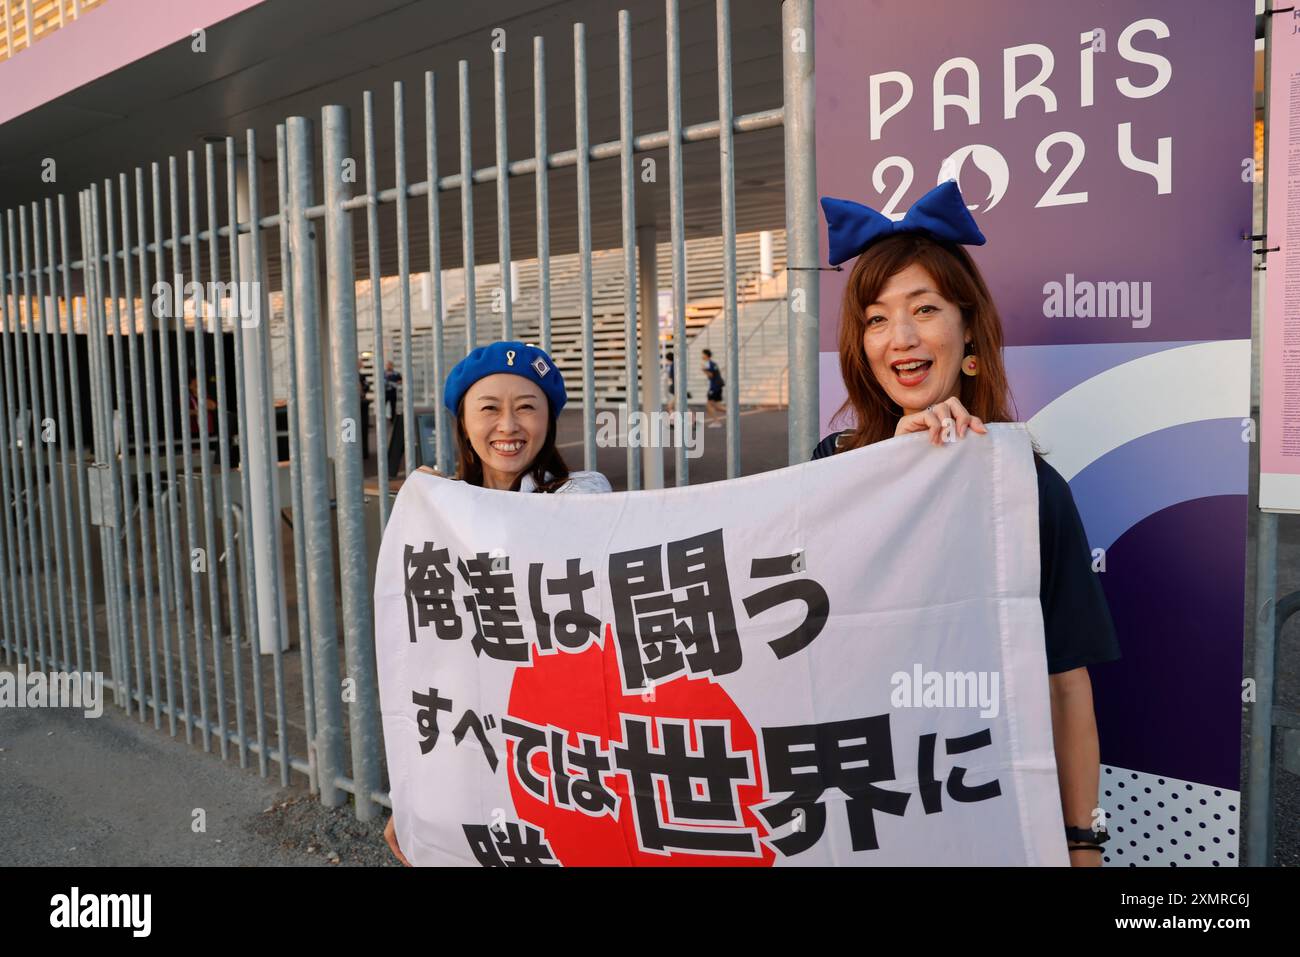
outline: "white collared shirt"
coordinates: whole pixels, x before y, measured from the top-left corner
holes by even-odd
[[[576,471],[570,473],[568,480],[556,490],[556,494],[563,493],[608,493],[613,491],[611,484],[603,474],[597,471]],[[523,475],[520,484],[519,492],[537,492],[537,485],[530,472]],[[546,476],[547,481],[551,480],[553,476],[547,471]]]

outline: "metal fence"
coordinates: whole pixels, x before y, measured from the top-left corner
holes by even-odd
[[[283,785],[299,770],[328,807],[354,796],[357,818],[368,821],[386,803],[375,668],[370,558],[390,512],[384,403],[374,402],[379,479],[373,504],[363,489],[362,451],[351,437],[361,418],[357,354],[368,347],[382,370],[386,328],[400,327],[402,381],[413,382],[409,230],[423,198],[432,288],[432,379],[441,383],[455,359],[444,347],[439,193],[459,193],[465,281],[465,343],[476,342],[472,184],[496,183],[500,271],[510,274],[510,180],[533,180],[536,199],[540,345],[550,349],[548,173],[572,166],[576,177],[583,329],[583,467],[596,467],[589,164],[619,159],[628,411],[658,407],[657,322],[637,323],[638,311],[655,316],[655,255],[635,222],[635,155],[668,147],[674,343],[685,343],[687,290],[681,149],[687,142],[718,141],[725,266],[725,362],[738,369],[733,140],[738,134],[785,125],[791,462],[801,461],[817,439],[817,261],[813,133],[812,1],[786,0],[783,10],[783,105],[737,117],[732,113],[729,1],[717,0],[718,119],[683,126],[678,0],[666,0],[668,121],[663,131],[635,134],[632,121],[632,40],[629,14],[618,13],[619,137],[593,145],[588,131],[585,25],[573,27],[576,148],[549,152],[543,40],[534,37],[533,144],[527,158],[508,158],[504,52],[494,52],[495,166],[472,168],[468,62],[458,64],[460,170],[439,171],[434,73],[423,77],[425,164],[421,181],[409,182],[403,84],[392,89],[396,163],[389,188],[379,186],[374,95],[362,96],[364,192],[353,191],[348,106],[321,109],[319,168],[312,119],[292,116],[276,129],[276,212],[263,211],[259,164],[240,157],[234,137],[79,191],[6,212],[0,234],[0,492],[5,498],[0,607],[5,662],[33,669],[100,672],[120,708],[220,755],[268,775],[275,764]],[[379,288],[380,207],[395,206],[401,314],[385,316]],[[290,395],[282,411],[272,395],[271,285],[279,281]],[[727,382],[727,475],[739,475],[738,376]],[[662,464],[629,447],[628,488],[662,483]],[[419,463],[413,390],[401,396],[405,471]],[[357,342],[357,273],[371,284],[373,342]],[[437,411],[436,465],[453,468],[450,417]],[[685,347],[675,349],[675,379],[683,395],[690,375]],[[278,417],[284,411],[288,480],[281,482]],[[511,297],[506,295],[499,335],[514,338]],[[354,263],[354,227],[366,230],[366,254]],[[684,447],[676,448],[676,481],[689,481]],[[257,134],[247,131],[245,157],[258,157]]]

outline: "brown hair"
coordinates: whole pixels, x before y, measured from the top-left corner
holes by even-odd
[[[862,253],[853,265],[843,299],[839,340],[840,371],[849,396],[830,420],[852,425],[841,438],[835,451],[845,451],[893,437],[902,413],[873,375],[865,353],[864,335],[867,306],[876,301],[889,278],[916,263],[932,275],[940,295],[961,308],[964,329],[972,333],[969,351],[978,357],[978,375],[959,375],[958,399],[969,412],[987,423],[1014,421],[1014,411],[1002,356],[1003,336],[1000,318],[985,282],[972,258],[962,247],[918,232],[903,232],[878,241]]]
[[[510,491],[518,491],[524,474],[530,473],[536,485],[536,491],[545,493],[554,492],[569,479],[570,472],[556,446],[557,422],[555,415],[550,415],[547,435],[541,448],[531,464],[519,473],[511,487]],[[464,424],[464,401],[463,397],[456,418],[457,478],[470,484],[482,487],[484,478],[482,462],[470,443]],[[549,471],[551,479],[546,478]]]

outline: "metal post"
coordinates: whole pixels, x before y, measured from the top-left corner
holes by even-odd
[[[298,352],[296,370],[300,436],[303,510],[300,515],[308,560],[307,573],[316,713],[316,751],[318,782],[322,804],[330,808],[343,804],[344,794],[336,782],[343,768],[337,645],[337,620],[334,604],[335,587],[333,570],[324,409],[320,378],[321,348],[318,330],[320,313],[314,245],[315,233],[305,215],[314,195],[311,122],[306,117],[292,117],[287,120],[288,178],[291,223],[289,228],[290,250],[293,265],[294,337]]]
[[[109,287],[112,304],[113,335],[111,341],[111,356],[115,390],[109,407],[115,410],[112,417],[116,450],[109,463],[120,460],[120,482],[114,481],[115,494],[120,493],[121,524],[114,527],[122,529],[125,547],[132,643],[129,649],[126,645],[126,631],[121,632],[124,658],[133,648],[136,681],[128,696],[138,695],[138,720],[145,720],[143,657],[141,645],[141,606],[137,584],[135,531],[131,516],[133,511],[131,484],[130,422],[128,418],[127,380],[130,376],[124,355],[123,342],[124,337],[121,300],[118,294],[117,253],[114,228],[115,210],[113,183],[111,179],[105,179],[105,221],[108,250]],[[131,286],[129,263],[126,259],[130,236],[123,233],[124,276],[129,297]],[[122,203],[120,207],[125,213],[125,178],[123,174],[121,183]]]
[[[719,115],[719,143],[724,279],[723,305],[725,366],[727,370],[726,401],[727,478],[738,478],[740,473],[739,414],[739,356],[737,288],[734,155],[730,25],[729,0],[716,0]]]
[[[304,720],[307,738],[309,787],[319,794],[319,772],[316,747],[315,667],[313,663],[308,579],[304,523],[306,512],[304,500],[297,370],[299,366],[295,341],[296,307],[294,300],[294,288],[298,273],[289,237],[296,228],[294,211],[289,199],[287,131],[283,123],[277,126],[277,198],[280,215],[281,278],[285,328],[286,361],[289,369],[288,424],[290,455],[290,480],[293,526],[295,600],[304,702]],[[305,228],[304,236],[311,237],[310,230]]]
[[[13,502],[15,507],[4,511],[6,555],[6,576],[13,627],[12,639],[13,653],[20,664],[25,662],[23,637],[29,641],[34,626],[28,609],[26,578],[22,554],[22,525],[14,520],[20,516],[18,488],[20,479],[18,474],[16,446],[10,434],[10,428],[16,417],[10,344],[17,321],[17,296],[15,288],[12,300],[6,288],[5,273],[5,231],[0,228],[0,312],[3,320],[0,324],[0,369],[3,373],[4,385],[0,397],[4,410],[0,420],[0,450],[8,449],[7,455],[0,451],[0,489],[6,502]],[[13,273],[11,241],[9,247],[9,270]],[[12,214],[8,219],[12,226]]]
[[[1278,633],[1276,614],[1277,580],[1278,516],[1273,512],[1260,510],[1257,530],[1256,553],[1256,613],[1253,617],[1253,663],[1256,694],[1250,713],[1251,736],[1247,756],[1246,825],[1242,850],[1245,864],[1256,867],[1270,866],[1273,856],[1273,725],[1276,648]],[[1264,16],[1265,69],[1264,74],[1265,110],[1263,156],[1268,159],[1271,135],[1272,16]],[[1268,176],[1274,172],[1266,161],[1263,188],[1262,233],[1268,234]],[[1260,314],[1262,327],[1264,308],[1263,287],[1260,283]],[[1255,446],[1255,455],[1262,446],[1261,442]]]
[[[534,61],[534,143],[538,276],[539,292],[538,305],[541,348],[549,354],[551,349],[550,268],[549,236],[548,175],[549,168],[547,144],[545,54],[543,38],[537,35],[533,39]]]
[[[494,76],[494,121],[496,164],[496,190],[498,226],[498,265],[500,294],[502,298],[502,340],[514,340],[512,309],[513,285],[511,281],[510,221],[509,210],[507,122],[506,98],[505,49],[494,47],[493,54]]]
[[[205,304],[195,309],[194,336],[196,365],[194,406],[198,429],[204,545],[202,555],[203,576],[208,585],[209,605],[209,636],[214,674],[219,748],[224,761],[228,756],[228,745],[224,689],[224,675],[221,660],[222,641],[214,509],[211,483],[209,478],[211,450],[207,403],[206,332],[202,314],[208,310]],[[198,302],[203,303],[200,267],[200,233],[197,197],[196,158],[193,151],[187,151],[188,202],[192,280]],[[201,657],[197,664],[201,682],[205,682],[204,661]]]
[[[429,279],[431,286],[431,321],[433,341],[433,372],[434,388],[433,405],[436,424],[435,435],[435,466],[446,474],[451,474],[453,467],[450,434],[452,423],[442,403],[440,390],[447,374],[444,333],[444,291],[442,282],[440,208],[438,181],[436,110],[436,76],[427,70],[425,77],[426,177],[429,184],[427,199],[427,210],[429,241]]]
[[[348,676],[353,683],[349,712],[351,750],[357,820],[365,822],[375,817],[379,809],[370,796],[380,785],[379,760],[383,745],[379,732],[377,678],[374,648],[374,623],[367,554],[360,450],[355,441],[348,441],[336,435],[335,476],[345,650]],[[349,154],[349,110],[343,106],[333,105],[322,108],[323,175],[329,316],[333,324],[333,367],[336,419],[340,424],[359,421],[358,379],[356,375],[357,337],[351,213],[343,208],[350,191],[340,171]],[[409,379],[405,394],[410,397]]]
[[[248,174],[246,180],[246,214],[252,226],[248,251],[254,277],[256,330],[247,342],[248,381],[257,381],[260,401],[249,421],[260,418],[261,449],[258,457],[266,472],[266,489],[259,499],[260,509],[254,516],[254,527],[264,527],[267,548],[258,552],[258,580],[267,579],[267,602],[257,604],[261,618],[259,651],[264,654],[269,643],[272,657],[281,786],[288,786],[290,767],[288,744],[283,652],[287,649],[287,610],[285,605],[280,524],[278,444],[275,426],[276,416],[271,378],[272,346],[270,335],[270,313],[264,253],[262,243],[259,164],[255,131],[249,128],[247,135]],[[263,575],[262,562],[268,572]]]
[[[592,274],[592,244],[591,233],[588,113],[585,25],[577,22],[574,26],[574,59],[577,171],[579,252],[581,265],[581,312],[583,352],[583,436],[584,470],[596,469],[595,420],[594,335]]]
[[[403,434],[405,449],[405,475],[411,475],[418,462],[418,454],[414,407],[414,393],[410,304],[410,275],[408,209],[408,189],[405,152],[404,88],[402,82],[394,82],[394,139],[396,186],[397,236],[401,314],[402,356],[402,386],[400,392],[402,401]]]
[[[224,408],[225,396],[223,326],[215,296],[201,296],[204,304],[196,314],[195,329],[198,361],[199,395],[198,408],[204,472],[204,513],[207,573],[210,589],[212,641],[211,649],[219,727],[218,738],[223,761],[228,758],[229,737],[226,716],[224,649],[227,640],[222,626],[220,606],[221,573],[219,565],[223,553],[228,567],[233,555],[232,543],[225,537],[231,521],[226,473],[228,469],[228,437]],[[218,452],[217,468],[220,493],[222,528],[222,553],[218,553],[215,536],[215,514],[208,475],[211,433],[207,423],[207,379],[205,357],[208,329],[213,329],[214,374],[216,378],[214,399]],[[219,281],[216,242],[217,227],[214,174],[215,157],[212,143],[205,146],[205,164],[209,242],[209,282],[214,285]],[[192,248],[195,282],[199,282],[200,239],[198,226],[196,182],[193,178],[190,184]],[[227,579],[229,624],[232,637],[238,632],[233,580]],[[237,707],[237,719],[242,721],[242,707]],[[241,750],[241,767],[247,759]],[[243,683],[235,682],[241,693]]]
[[[129,423],[124,405],[122,416],[123,441],[122,446],[123,463],[133,462],[136,482],[135,502],[139,511],[140,559],[142,578],[144,633],[135,635],[141,721],[145,718],[146,686],[141,666],[142,657],[138,644],[143,639],[146,643],[151,690],[154,697],[154,721],[156,729],[161,727],[161,716],[158,711],[157,661],[153,594],[153,559],[149,552],[149,523],[147,519],[147,476],[144,464],[144,433],[141,408],[139,352],[131,255],[132,239],[128,179],[123,172],[119,177],[119,200],[123,245],[123,273],[127,319],[126,345],[131,415]],[[127,513],[128,547],[132,547],[134,529],[128,505]],[[129,487],[129,471],[124,477]]]
[[[61,387],[63,370],[57,365],[51,370],[51,341],[60,339],[58,297],[55,275],[55,248],[51,199],[46,198],[44,205],[45,269],[48,273],[49,295],[41,298],[43,326],[40,342],[42,400],[47,420],[53,415],[54,432],[48,442],[48,469],[51,518],[50,537],[52,541],[56,567],[55,590],[58,594],[58,606],[62,648],[62,669],[69,672],[73,667],[70,628],[76,626],[79,647],[79,629],[70,570],[65,568],[65,550],[70,563],[72,554],[69,544],[71,536],[71,519],[63,507],[67,502],[68,487],[65,471],[60,462],[60,452],[66,460],[67,445]],[[34,203],[32,208],[37,240],[37,269],[42,270],[39,245],[41,221],[39,207]],[[56,389],[52,372],[57,372],[60,389]],[[56,477],[63,494],[61,498],[56,487]],[[67,538],[60,539],[61,531]]]
[[[239,173],[234,137],[226,137],[227,218],[229,225],[229,252],[232,293],[232,333],[234,352],[236,430],[238,435],[242,554],[229,556],[229,568],[240,558],[243,574],[239,580],[247,596],[244,606],[248,639],[259,774],[265,778],[268,770],[259,630],[259,600],[265,604],[279,597],[269,595],[259,582],[255,566],[254,537],[261,524],[253,519],[264,515],[263,502],[268,490],[269,476],[264,473],[255,498],[251,479],[265,446],[260,435],[254,435],[248,413],[250,403],[259,413],[259,421],[264,421],[259,379],[245,373],[247,359],[245,353],[246,325],[242,317],[246,307],[242,288],[247,245],[239,236]],[[236,640],[232,646],[236,680],[239,680],[240,643]],[[245,734],[240,731],[241,762],[246,743]],[[269,543],[259,542],[265,550]]]
[[[475,348],[477,339],[476,320],[476,296],[474,266],[474,240],[472,195],[473,171],[471,148],[469,69],[468,61],[460,60],[458,64],[460,179],[464,288],[466,316],[466,354]]]
[[[384,338],[382,282],[380,260],[379,206],[376,150],[372,91],[366,90],[363,94],[363,121],[366,174],[366,212],[368,261],[372,317],[372,359],[374,400],[372,407],[376,439],[377,485],[379,493],[380,534],[386,527],[390,509],[388,465],[388,445],[384,373],[386,365]],[[399,210],[404,205],[399,201]]]
[[[33,454],[35,458],[34,472],[27,472],[29,534],[32,540],[31,560],[33,569],[39,564],[39,576],[33,579],[34,588],[39,580],[38,598],[43,595],[43,619],[38,615],[37,649],[41,666],[48,671],[52,667],[55,632],[52,591],[49,573],[49,557],[48,525],[45,501],[43,443],[40,436],[41,418],[38,389],[38,374],[34,339],[36,303],[28,283],[30,269],[27,207],[19,206],[20,253],[25,317],[24,329],[26,373],[20,360],[19,379],[27,384],[30,418],[23,434],[26,469],[31,469]],[[40,297],[38,284],[36,299]]]
[[[632,56],[629,12],[621,9],[618,15],[619,43],[619,74],[620,166],[622,197],[622,237],[624,260],[624,293],[626,404],[629,423],[635,422],[640,410],[638,389],[637,274],[636,268],[635,165],[633,154]],[[640,450],[632,441],[630,429],[627,438],[627,490],[636,490],[641,487]],[[648,430],[641,430],[641,445],[648,444]]]
[[[789,370],[790,389],[788,443],[789,465],[805,462],[818,441],[819,415],[819,291],[817,219],[815,108],[814,0],[784,0],[782,11],[783,88],[784,108],[788,292]],[[803,40],[797,47],[803,52],[794,52],[796,39]]]
[[[658,323],[658,294],[656,226],[652,223],[639,223],[636,230],[637,251],[639,268],[639,283],[641,330],[640,350],[642,407],[652,417],[662,412],[659,328]],[[642,450],[644,469],[644,488],[659,489],[664,487],[664,464],[662,447],[655,441],[647,441]],[[655,437],[659,433],[655,426]]]
[[[181,437],[186,538],[186,567],[189,573],[195,657],[195,672],[198,690],[200,727],[205,753],[211,750],[203,645],[204,628],[203,623],[202,578],[194,566],[199,540],[197,517],[198,497],[194,480],[192,441],[189,412],[191,397],[188,385],[188,353],[184,307],[175,308],[175,331],[177,347],[177,381],[181,426]],[[172,264],[174,291],[184,288],[181,251],[182,243],[179,208],[179,174],[175,157],[169,157],[169,219],[172,235]],[[185,670],[187,661],[182,657],[182,684],[188,690],[189,682]],[[187,743],[191,741],[192,727],[192,721],[186,727]],[[196,333],[201,328],[196,317],[195,325]],[[206,417],[196,412],[196,421]],[[188,158],[192,168],[192,152]],[[198,245],[192,237],[192,245]]]
[[[162,506],[162,485],[159,457],[159,445],[154,370],[154,312],[148,271],[143,169],[136,168],[136,207],[141,308],[145,389],[147,413],[149,471],[152,482],[151,505],[155,549],[154,554],[159,577],[158,595],[161,614],[162,647],[170,733],[175,735],[175,719],[173,673],[171,658],[172,635],[170,610],[168,606],[167,571],[169,567],[169,555],[166,546]],[[151,678],[155,707],[155,727],[161,727],[161,706],[156,658],[151,657]],[[140,469],[140,500],[144,500],[144,470]],[[146,527],[143,506],[141,515],[142,529]],[[151,656],[156,653],[151,639],[150,648]],[[161,245],[156,258],[161,259]]]
[[[169,548],[164,548],[163,575],[170,573],[175,611],[175,644],[180,661],[182,718],[185,723],[187,742],[192,742],[192,723],[185,628],[185,607],[181,567],[185,564],[179,537],[179,489],[174,452],[175,432],[173,421],[174,403],[167,399],[167,388],[173,381],[168,320],[171,316],[178,291],[166,280],[163,231],[160,168],[157,163],[151,163],[151,184],[153,212],[152,222],[155,250],[155,274],[161,291],[172,291],[162,309],[155,313],[162,383],[159,399],[163,407],[163,438],[167,494],[155,498],[155,508],[159,516],[160,538],[164,532]],[[169,652],[167,659],[167,675],[170,733],[175,737],[177,714],[172,690],[173,670]],[[164,514],[163,501],[167,504]]]
[[[689,406],[687,348],[685,316],[687,289],[683,185],[680,24],[678,0],[666,0],[667,68],[670,187],[670,217],[672,269],[674,379],[674,410],[680,414],[674,447],[675,485],[682,486],[689,484],[689,472],[684,439],[687,433],[690,413]]]

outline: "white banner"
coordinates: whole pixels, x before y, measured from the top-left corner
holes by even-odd
[[[1008,423],[937,448],[915,434],[823,460],[735,480],[676,489],[595,495],[506,494],[416,472],[400,490],[381,548],[375,578],[376,645],[384,733],[398,842],[413,864],[562,865],[683,864],[818,865],[1067,864],[1052,739],[1039,585],[1037,488],[1028,432]]]

